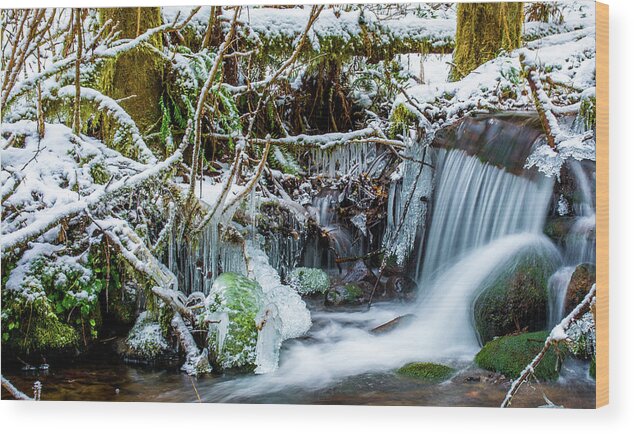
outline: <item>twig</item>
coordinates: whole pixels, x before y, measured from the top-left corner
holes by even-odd
[[[552,329],[541,350],[535,357],[524,369],[516,380],[512,384],[501,405],[501,408],[510,407],[512,399],[519,390],[522,385],[535,370],[551,346],[567,339],[566,332],[574,320],[579,317],[582,312],[592,307],[596,300],[596,284],[594,284],[586,296],[569,315],[564,318],[559,324]]]

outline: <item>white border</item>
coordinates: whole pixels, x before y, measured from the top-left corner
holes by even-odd
[[[66,433],[81,432],[89,434],[110,433],[212,433],[225,434],[258,433],[329,434],[342,432],[367,434],[454,433],[474,434],[509,433],[610,433],[631,432],[634,422],[634,343],[631,317],[634,306],[633,268],[634,254],[634,201],[632,195],[634,180],[633,80],[634,62],[631,55],[631,45],[634,40],[634,3],[630,0],[605,0],[610,6],[611,91],[610,148],[611,224],[610,257],[611,383],[610,406],[599,410],[489,409],[461,408],[257,405],[235,404],[186,404],[51,402],[30,403],[7,401],[0,402],[0,430],[5,433]],[[79,1],[25,0],[19,1],[3,0],[0,7],[122,6],[191,5],[197,1],[169,0],[85,0]],[[253,0],[224,2],[208,1],[204,4],[240,3],[249,4],[316,3],[308,1],[272,1]]]

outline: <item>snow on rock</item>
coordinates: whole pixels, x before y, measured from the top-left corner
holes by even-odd
[[[126,340],[126,343],[129,348],[130,355],[146,360],[151,360],[170,350],[170,346],[162,333],[158,322],[150,318],[146,310],[139,315],[134,325],[130,331]]]
[[[312,324],[309,310],[307,308],[305,303],[301,298],[290,286],[282,284],[278,273],[269,263],[267,255],[257,246],[252,242],[248,240],[246,249],[248,257],[248,263],[249,275],[256,279],[262,287],[265,301],[265,305],[271,304],[276,306],[281,320],[281,336],[282,340],[295,338],[303,335],[308,331]]]

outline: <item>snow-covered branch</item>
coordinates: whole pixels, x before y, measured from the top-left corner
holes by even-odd
[[[182,160],[183,151],[187,144],[186,138],[189,134],[185,134],[185,139],[179,148],[167,159],[133,176],[121,179],[96,190],[86,197],[81,198],[77,201],[60,205],[55,205],[39,214],[37,220],[30,224],[13,232],[3,235],[2,242],[2,254],[3,258],[25,247],[27,243],[33,240],[59,224],[63,220],[72,218],[86,211],[97,207],[103,203],[107,203],[119,195],[127,193],[135,189],[153,179],[159,178],[173,169],[174,166]]]
[[[157,27],[150,29],[133,39],[116,41],[119,44],[109,47],[99,45],[92,50],[84,52],[80,59],[82,64],[88,64],[100,59],[115,58],[120,55],[135,48],[148,41],[155,35],[171,31],[182,29],[191,19],[198,9],[195,9],[186,19],[178,22],[167,23]],[[30,75],[23,80],[12,85],[2,89],[1,106],[5,107],[13,102],[18,97],[29,91],[35,89],[36,85],[43,80],[53,76],[74,66],[77,59],[73,55],[59,60],[53,63],[40,72]]]
[[[90,102],[96,105],[97,110],[104,111],[118,123],[129,135],[134,146],[138,152],[140,161],[144,163],[151,164],[156,163],[156,158],[145,142],[136,124],[127,112],[113,99],[92,88],[80,87],[80,99]],[[74,98],[76,89],[73,85],[63,87],[58,90],[57,95],[62,98]]]
[[[15,399],[19,400],[23,400],[30,401],[34,399],[32,398],[22,392],[18,389],[7,379],[3,376],[0,375],[1,384]]]
[[[524,369],[516,380],[514,380],[504,400],[501,405],[502,408],[509,407],[513,398],[524,382],[526,382],[530,376],[535,370],[551,346],[560,342],[563,342],[569,339],[566,332],[574,320],[579,317],[586,310],[592,307],[596,300],[596,283],[592,287],[584,298],[569,315],[564,318],[561,322],[552,329],[541,350],[535,357]]]

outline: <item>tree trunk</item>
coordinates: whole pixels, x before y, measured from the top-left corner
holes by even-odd
[[[105,67],[102,77],[102,84],[103,92],[115,100],[125,98],[120,104],[134,120],[142,134],[155,131],[160,125],[162,111],[160,107],[163,85],[163,61],[159,55],[146,46],[141,45],[136,48],[121,55]],[[120,33],[119,37],[123,39],[133,39],[147,30],[162,25],[162,18],[160,8],[132,7],[130,8],[104,8],[99,10],[101,23],[111,19]],[[152,36],[148,42],[158,49],[162,49],[162,35]]]
[[[457,7],[457,27],[455,41],[455,49],[453,57],[453,66],[450,76],[450,80],[459,80],[484,63],[496,57],[501,49],[509,51],[520,47],[522,38],[522,30],[524,18],[523,3],[510,3],[459,3]]]

